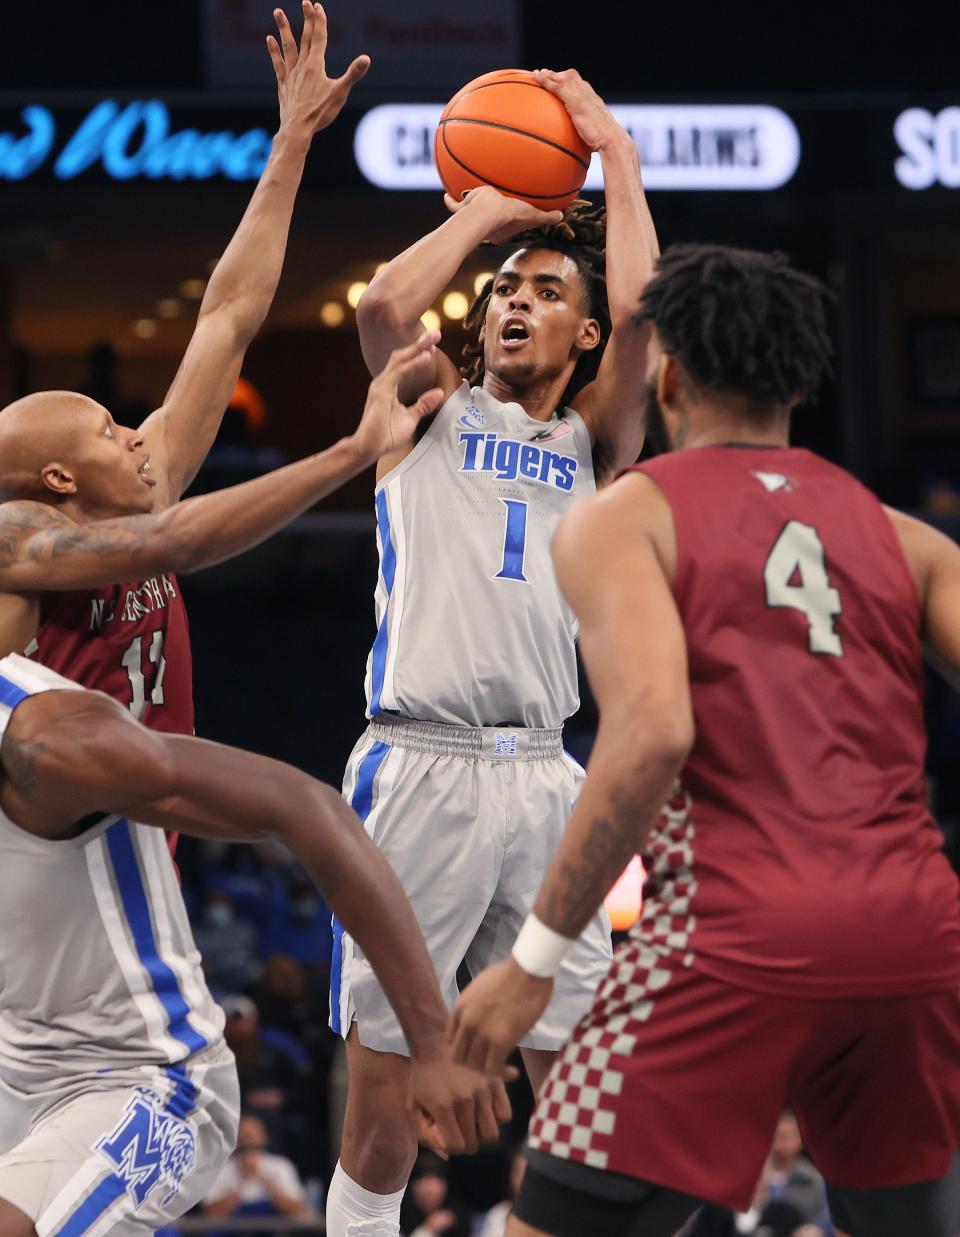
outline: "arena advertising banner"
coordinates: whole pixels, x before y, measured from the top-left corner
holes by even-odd
[[[819,194],[874,192],[944,193],[960,188],[960,106],[947,101],[899,108],[877,101],[872,108],[792,102],[790,106],[772,103],[612,103],[612,109],[638,146],[646,187],[653,191]],[[272,109],[181,99],[94,97],[84,102],[14,97],[0,93],[0,195],[4,184],[89,182],[145,184],[250,183],[258,178],[269,155],[276,119]],[[350,114],[322,135],[324,157],[309,162],[306,183],[338,188],[437,191],[441,187],[433,160],[433,142],[442,103],[390,102]],[[599,158],[594,155],[584,188],[593,193],[603,186]]]
[[[894,172],[899,183],[907,189],[925,190],[937,185],[953,189],[960,188],[960,106],[949,106],[938,111],[920,107],[910,107],[898,115],[894,125],[894,136],[900,153],[894,164]]]
[[[78,115],[74,109],[57,110],[38,103],[23,107],[12,126],[0,125],[0,181],[21,181],[42,173],[60,181],[72,181],[92,171],[117,182],[143,178],[149,180],[200,181],[218,177],[236,181],[257,180],[270,154],[272,131],[258,126],[223,127],[213,124],[178,124],[166,103],[159,99],[120,101],[106,98]]]
[[[421,90],[437,87],[450,94],[459,84],[500,64],[515,64],[520,54],[516,0],[487,0],[476,6],[450,4],[448,0],[352,0],[348,6],[327,6],[331,47],[336,50],[332,71],[339,72],[358,54],[368,53],[377,72],[359,86],[360,92],[379,93],[409,89],[412,82]],[[264,51],[264,15],[270,13],[261,0],[204,0],[206,78],[211,87],[232,89],[273,85],[272,71]]]
[[[766,105],[612,105],[611,111],[632,136],[638,148],[647,189],[728,190],[766,190],[778,188],[791,180],[800,160],[800,139],[794,123],[784,111]],[[359,169],[371,183],[386,189],[440,189],[440,180],[433,162],[433,139],[443,105],[417,104],[386,104],[367,112],[356,129],[354,150]],[[603,184],[599,156],[594,155],[584,189],[599,190]]]

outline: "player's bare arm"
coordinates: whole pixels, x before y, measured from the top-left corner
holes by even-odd
[[[163,572],[189,572],[210,566],[259,544],[412,434],[419,419],[436,410],[443,397],[439,390],[428,390],[409,408],[398,400],[398,386],[410,375],[430,366],[440,334],[424,332],[414,344],[396,351],[381,374],[371,382],[364,411],[356,431],[325,451],[237,486],[192,498],[156,512],[77,524],[66,512],[42,502],[14,501],[0,504],[0,595],[0,639],[3,654],[24,649],[37,630],[37,593],[104,586],[129,578],[145,578]]]
[[[344,106],[352,86],[367,72],[370,58],[359,56],[339,79],[328,76],[326,69],[327,23],[322,5],[302,2],[304,25],[299,49],[287,18],[279,8],[275,11],[280,43],[271,36],[267,41],[278,84],[280,123],[266,167],[238,229],[211,276],[200,309],[196,328],[179,370],[162,404],[141,427],[158,481],[158,505],[176,501],[195,476],[214,439],[237,380],[245,352],[258,331],[272,303],[281,272],[294,203],[313,135],[330,125]]]
[[[924,617],[924,643],[927,660],[956,690],[960,692],[960,547],[954,541],[925,522],[890,508],[884,508],[893,524],[920,592]]]
[[[414,1099],[434,1120],[443,1145],[450,1150],[475,1150],[479,1139],[497,1138],[497,1121],[506,1119],[510,1111],[500,1079],[490,1080],[453,1063],[445,1035],[448,1017],[420,931],[401,886],[337,791],[280,762],[193,738],[157,734],[136,723],[125,708],[103,694],[83,691],[52,691],[28,698],[18,705],[0,747],[4,776],[0,782],[0,805],[8,817],[29,833],[57,841],[77,835],[77,820],[92,812],[115,812],[143,823],[213,839],[247,842],[277,837],[291,849],[370,959],[399,1019],[411,1051]]]
[[[652,325],[635,321],[642,291],[653,274],[660,247],[643,188],[638,153],[632,138],[613,116],[599,95],[574,69],[560,73],[540,69],[536,75],[541,85],[562,100],[584,142],[600,155],[603,170],[606,210],[605,266],[607,295],[612,329],[596,377],[572,401],[590,428],[599,469],[598,482],[615,475],[638,458],[644,441],[643,400],[646,357]]]
[[[553,547],[559,584],[580,622],[581,651],[600,712],[600,724],[583,789],[534,907],[534,915],[552,932],[572,941],[580,935],[631,858],[644,843],[693,742],[693,722],[687,678],[686,644],[669,581],[672,529],[664,529],[670,513],[654,483],[632,474],[602,493],[579,503],[562,519]],[[541,1014],[551,996],[552,980],[527,973],[512,957],[484,972],[462,995],[454,1015],[455,1053],[464,1062],[501,1063]]]
[[[521,231],[560,220],[560,211],[545,212],[486,186],[470,192],[462,202],[454,202],[448,195],[444,197],[452,217],[392,260],[372,281],[357,307],[357,323],[363,355],[371,373],[378,373],[393,349],[412,340],[422,328],[419,319],[445,289],[471,253],[485,240],[500,242]],[[435,372],[418,376],[419,381],[442,388],[446,398],[461,385],[462,378],[454,361],[438,351]],[[401,393],[410,399],[421,392],[414,386]]]

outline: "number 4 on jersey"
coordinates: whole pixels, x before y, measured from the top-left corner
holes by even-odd
[[[842,640],[834,629],[834,617],[842,612],[840,594],[830,583],[826,570],[824,548],[815,527],[790,520],[784,527],[767,558],[764,573],[767,606],[797,609],[805,615],[809,628],[809,648],[811,652],[843,656]]]

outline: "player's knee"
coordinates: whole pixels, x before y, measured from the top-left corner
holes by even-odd
[[[347,1115],[342,1136],[341,1159],[355,1180],[377,1183],[385,1190],[400,1188],[409,1177],[417,1156],[417,1140],[405,1093],[389,1088],[378,1094],[366,1088],[354,1091],[348,1096]]]
[[[384,1187],[384,1193],[396,1188],[403,1188],[402,1183],[408,1180],[416,1160],[417,1150],[416,1138],[408,1122],[401,1121],[394,1125],[382,1122],[382,1113],[368,1114],[365,1124],[358,1127],[349,1137],[344,1133],[341,1149],[341,1162],[350,1165],[351,1176],[362,1182],[390,1182],[390,1188]]]

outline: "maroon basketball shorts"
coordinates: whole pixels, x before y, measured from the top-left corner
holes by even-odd
[[[782,1108],[795,1109],[809,1153],[827,1180],[838,1186],[872,1189],[932,1180],[943,1176],[960,1141],[960,997],[957,993],[888,998],[796,999],[760,994],[720,982],[684,964],[684,955],[631,939],[619,948],[593,1005],[556,1061],[531,1124],[529,1146],[554,1157],[631,1176],[740,1211],[748,1208]]]

